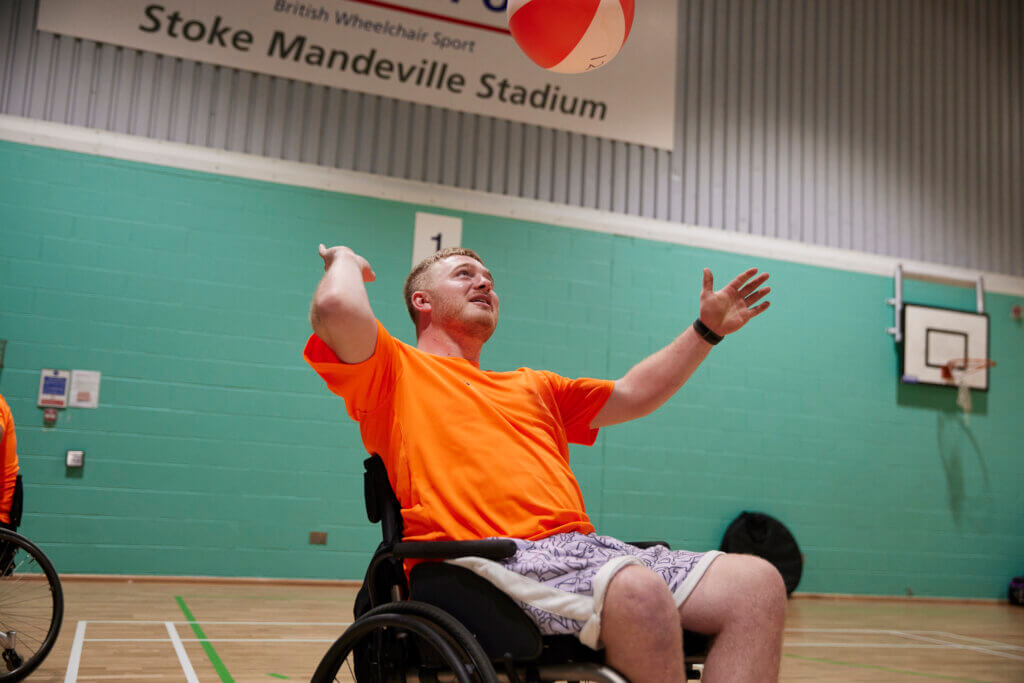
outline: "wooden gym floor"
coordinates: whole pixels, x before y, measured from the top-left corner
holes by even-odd
[[[350,585],[241,582],[141,581],[64,578],[65,606],[63,629],[54,650],[30,680],[42,682],[105,681],[204,681],[271,682],[277,680],[308,681],[321,655],[348,624],[356,588]],[[1024,609],[997,603],[797,597],[790,600],[781,677],[783,681],[1000,681],[1024,681]]]

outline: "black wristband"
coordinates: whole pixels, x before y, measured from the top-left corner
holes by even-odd
[[[713,332],[698,318],[693,322],[693,328],[700,337],[711,345],[715,345],[722,341],[723,337]]]

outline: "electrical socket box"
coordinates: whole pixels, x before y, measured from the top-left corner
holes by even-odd
[[[85,452],[82,450],[68,450],[66,453],[66,467],[73,468],[80,468],[84,466],[84,460]]]
[[[327,545],[327,532],[311,531],[309,535],[309,544],[323,545]]]

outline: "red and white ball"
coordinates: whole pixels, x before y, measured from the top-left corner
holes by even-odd
[[[516,42],[529,58],[542,68],[561,73],[581,73],[599,68],[616,56],[627,39],[633,20],[635,0],[508,0],[507,11],[509,29]]]

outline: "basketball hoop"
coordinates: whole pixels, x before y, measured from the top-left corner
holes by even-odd
[[[958,389],[957,405],[963,409],[966,421],[971,409],[970,387],[965,379],[970,375],[995,366],[997,362],[987,359],[965,358],[957,358],[946,362],[941,369],[942,378],[948,382],[955,383]]]

